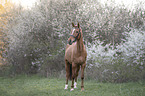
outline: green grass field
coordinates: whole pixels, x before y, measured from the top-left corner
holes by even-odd
[[[69,88],[68,90],[64,90],[65,81],[65,77],[64,79],[51,78],[47,78],[36,76],[19,76],[12,78],[8,78],[0,77],[0,96],[145,96],[145,82],[143,81],[137,82],[123,83],[119,84],[111,83],[99,83],[93,80],[85,80],[85,91],[81,92],[80,83],[80,77],[78,80],[78,88],[71,92],[70,91],[70,83],[72,82],[69,82]]]

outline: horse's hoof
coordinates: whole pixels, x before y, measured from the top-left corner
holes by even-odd
[[[67,90],[69,88],[64,88],[64,90]]]
[[[73,88],[72,87],[70,91],[73,91],[75,89]]]
[[[84,88],[81,88],[81,91],[84,91]]]
[[[75,89],[78,89],[76,88],[78,87],[74,86]]]
[[[69,88],[64,88],[64,90],[67,90]]]
[[[64,87],[65,90],[68,89],[68,85],[65,85],[65,89]]]
[[[74,84],[74,88],[77,88],[77,83],[75,82]]]

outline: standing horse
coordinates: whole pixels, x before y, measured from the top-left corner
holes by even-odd
[[[72,23],[73,28],[74,28],[71,33],[71,34],[68,39],[68,43],[70,44],[67,44],[65,54],[65,61],[66,77],[66,82],[65,89],[68,89],[68,80],[69,78],[72,79],[71,91],[75,90],[74,89],[74,88],[78,88],[76,87],[77,83],[77,79],[80,67],[81,67],[81,89],[83,92],[84,88],[84,71],[86,64],[87,53],[83,42],[83,38],[82,29],[81,30],[79,22],[78,25],[74,25],[74,23]],[[75,83],[74,81],[75,79]]]

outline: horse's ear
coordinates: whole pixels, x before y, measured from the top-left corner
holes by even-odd
[[[78,28],[80,28],[80,25],[78,21]]]
[[[75,27],[74,23],[72,21],[72,26]]]

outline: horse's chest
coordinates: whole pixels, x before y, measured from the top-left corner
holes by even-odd
[[[84,58],[82,56],[74,58],[73,62],[74,60],[74,63],[79,64],[83,64],[85,62],[85,58]]]

